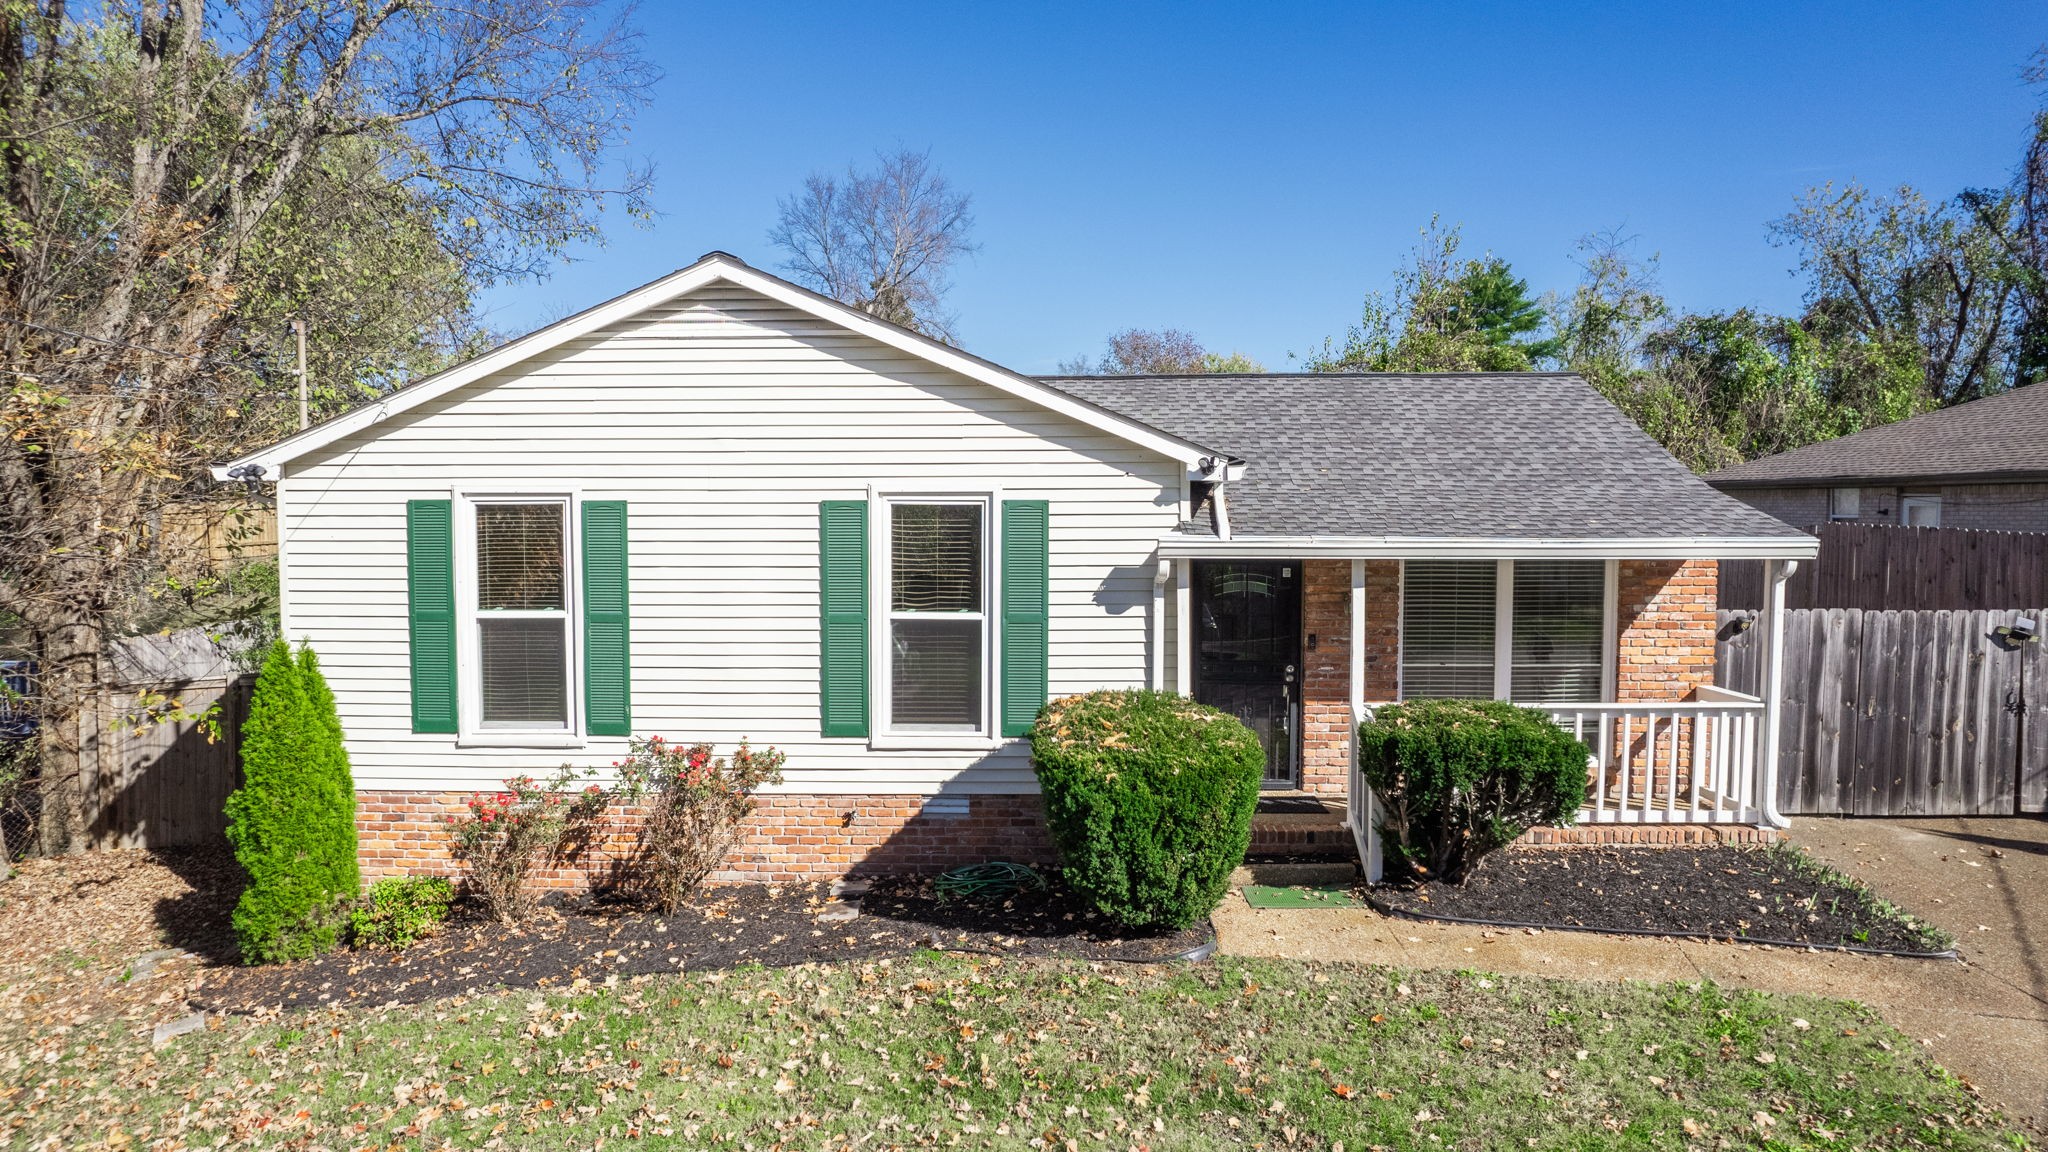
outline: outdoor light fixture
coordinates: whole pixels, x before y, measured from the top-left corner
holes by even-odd
[[[228,475],[230,479],[242,481],[247,487],[248,492],[251,497],[257,496],[259,487],[263,480],[266,469],[262,464],[250,463],[229,470]]]
[[[2036,620],[2023,617],[2006,626],[2001,626],[1993,630],[1993,634],[2004,648],[2014,649],[2038,639],[2038,624]]]

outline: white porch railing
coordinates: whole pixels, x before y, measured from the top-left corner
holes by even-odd
[[[1766,794],[1777,782],[1760,768],[1759,741],[1765,706],[1758,697],[1709,686],[1697,689],[1696,700],[1634,703],[1603,702],[1536,705],[1590,748],[1588,802],[1576,815],[1576,823],[1686,823],[1755,824],[1767,821]],[[1353,758],[1346,814],[1363,859],[1374,860],[1372,796]],[[1368,704],[1359,710],[1366,716],[1379,704]]]
[[[1765,707],[1759,698],[1718,688],[1702,687],[1693,701],[1629,703],[1541,704],[1559,725],[1587,744],[1590,752],[1588,800],[1577,816],[1578,823],[1759,823],[1765,819],[1764,791],[1776,785],[1760,767],[1758,748]]]

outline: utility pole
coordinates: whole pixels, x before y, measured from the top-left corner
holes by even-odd
[[[309,402],[309,388],[306,355],[306,338],[307,326],[305,320],[294,318],[291,323],[296,340],[297,365],[296,370],[298,389],[298,425],[300,430],[306,430],[310,425]]]

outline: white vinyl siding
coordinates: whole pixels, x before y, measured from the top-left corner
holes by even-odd
[[[338,698],[358,787],[431,790],[487,787],[515,772],[543,773],[566,761],[602,769],[623,753],[624,738],[591,738],[577,750],[459,747],[453,737],[412,734],[409,719],[405,568],[405,501],[471,490],[558,492],[631,502],[632,684],[635,731],[681,739],[773,744],[790,754],[782,791],[856,793],[1036,790],[1025,747],[1013,740],[991,750],[870,749],[868,742],[819,736],[818,502],[894,492],[1001,492],[1005,498],[1051,502],[1051,694],[1146,683],[1154,542],[1179,523],[1182,467],[1174,460],[738,288],[720,285],[690,295],[404,413],[292,464],[279,495],[288,634],[314,643]]]

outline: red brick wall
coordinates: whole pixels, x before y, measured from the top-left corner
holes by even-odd
[[[768,795],[748,822],[748,835],[715,879],[771,881],[827,879],[859,872],[932,871],[996,858],[1041,863],[1051,858],[1040,799],[1034,795],[970,795],[966,815],[924,814],[923,797],[908,795]],[[449,851],[446,818],[461,811],[467,793],[367,791],[357,793],[359,849],[365,881],[406,873],[454,873],[458,868]],[[542,888],[579,891],[604,877],[630,854],[635,816],[629,812],[612,817],[594,844],[538,878]]]
[[[1617,681],[1618,699],[1625,702],[1687,699],[1699,686],[1713,683],[1715,656],[1717,564],[1706,560],[1668,561],[1624,560],[1619,565],[1617,623],[1618,640]]]
[[[1323,795],[1342,796],[1346,790],[1350,756],[1349,708],[1351,560],[1309,560],[1303,566],[1303,622],[1305,662],[1301,684],[1303,720],[1302,789]],[[1367,564],[1365,655],[1366,701],[1394,699],[1398,653],[1400,568],[1397,561],[1372,561]]]

